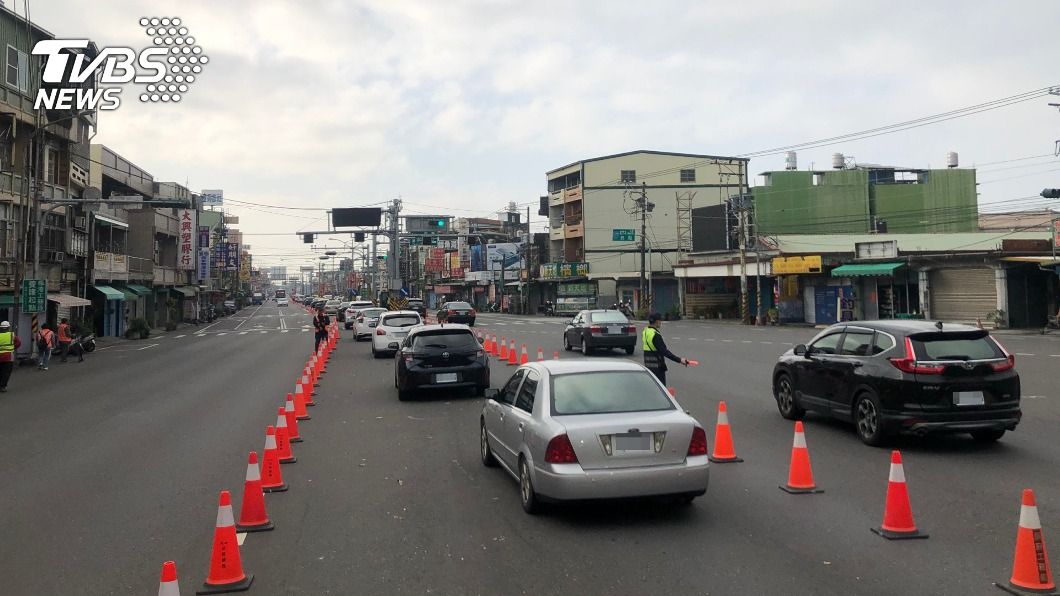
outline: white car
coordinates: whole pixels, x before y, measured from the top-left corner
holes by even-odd
[[[282,298],[282,297],[276,299],[277,307],[285,307],[289,306],[289,303],[287,298]]]
[[[423,324],[421,317],[416,311],[404,310],[400,311],[390,311],[382,313],[372,338],[372,353],[374,357],[379,358],[381,354],[385,356],[394,354],[412,327]]]
[[[371,301],[365,300],[358,300],[350,302],[345,311],[344,322],[344,328],[349,329],[353,328],[353,321],[358,315],[361,310],[374,307],[374,305]]]
[[[350,312],[353,312],[354,337],[356,341],[360,341],[364,338],[370,338],[374,332],[380,317],[388,309],[377,307],[369,307],[362,310],[355,311],[347,311],[347,321],[351,316]]]

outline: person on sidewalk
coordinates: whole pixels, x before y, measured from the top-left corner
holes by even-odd
[[[58,340],[61,351],[60,354],[61,358],[61,362],[65,363],[73,340],[70,334],[70,326],[68,321],[66,318],[62,318],[58,327]]]
[[[21,346],[21,342],[11,330],[9,321],[2,321],[0,324],[0,392],[7,392],[7,386],[13,370],[15,351]]]
[[[50,360],[51,353],[55,346],[55,334],[45,323],[38,332],[36,340],[39,358],[38,370],[48,370],[48,364]]]
[[[658,313],[651,313],[648,318],[648,325],[644,330],[642,336],[642,348],[645,367],[649,369],[665,386],[667,366],[665,360],[669,359],[687,366],[689,361],[670,352],[660,331],[662,324],[662,316]]]

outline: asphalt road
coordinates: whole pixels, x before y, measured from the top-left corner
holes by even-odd
[[[250,593],[267,594],[826,594],[991,594],[1009,576],[1021,488],[1035,488],[1047,540],[1060,545],[1059,412],[1055,365],[1060,362],[1060,336],[1002,336],[1002,342],[1017,355],[1025,395],[1023,424],[995,445],[981,446],[964,437],[900,440],[917,525],[932,535],[927,541],[887,542],[868,531],[881,520],[890,451],[862,446],[847,425],[809,416],[805,424],[815,477],[824,494],[794,497],[776,489],[786,478],[793,428],[777,412],[769,392],[769,373],[778,353],[813,336],[813,330],[678,322],[665,324],[664,333],[673,351],[701,361],[699,368],[671,368],[670,381],[683,405],[712,432],[718,401],[727,400],[740,464],[714,465],[709,493],[687,507],[644,501],[562,506],[534,518],[521,512],[514,480],[479,463],[476,427],[482,400],[462,393],[399,403],[393,386],[393,362],[370,358],[368,343],[354,343],[347,331],[335,353],[295,450],[300,461],[282,468],[291,491],[266,496],[275,531],[248,535],[242,551],[245,568],[257,576]],[[206,577],[218,489],[230,488],[238,502],[248,450],[261,448],[264,432],[311,348],[308,317],[296,306],[282,310],[270,305],[244,311],[193,334],[186,329],[145,341],[113,344],[82,363],[54,364],[47,373],[21,369],[0,402],[5,487],[0,493],[0,592],[7,594],[144,594],[156,589],[160,562],[175,559],[185,594]],[[562,319],[480,315],[479,326],[544,351],[575,359],[561,348]],[[493,363],[493,386],[501,386],[513,369]]]

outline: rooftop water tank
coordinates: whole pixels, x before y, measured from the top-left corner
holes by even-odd
[[[957,168],[959,163],[958,158],[958,153],[951,151],[946,154],[946,164],[948,168]]]
[[[796,152],[792,151],[788,151],[785,155],[785,169],[790,171],[797,170],[797,159]]]
[[[832,156],[832,169],[844,169],[845,165],[845,156],[841,153],[834,153]]]

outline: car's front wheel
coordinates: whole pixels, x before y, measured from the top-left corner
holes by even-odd
[[[883,446],[889,437],[885,432],[880,414],[880,409],[878,400],[874,394],[867,392],[862,392],[856,400],[854,410],[854,421],[857,434],[864,443],[871,446]]]
[[[581,344],[581,348],[582,354],[586,356],[590,355],[592,350],[590,346],[587,338],[583,337]]]
[[[488,442],[488,436],[484,420],[480,421],[480,453],[482,464],[487,467],[495,467],[497,463],[493,455]]]
[[[990,443],[995,442],[1001,439],[1005,433],[1005,429],[990,429],[988,430],[983,430],[973,431],[970,433],[975,441],[983,443]]]
[[[525,458],[521,458],[519,462],[519,476],[520,498],[522,507],[526,513],[533,515],[539,512],[541,507],[535,490],[533,486],[532,479],[530,475],[529,466]]]
[[[795,392],[791,377],[786,374],[781,374],[777,378],[774,384],[774,391],[779,411],[782,417],[789,420],[800,420],[804,417],[805,411],[796,402]]]
[[[569,340],[569,338],[565,333],[563,341],[565,351],[572,351],[572,347]]]

